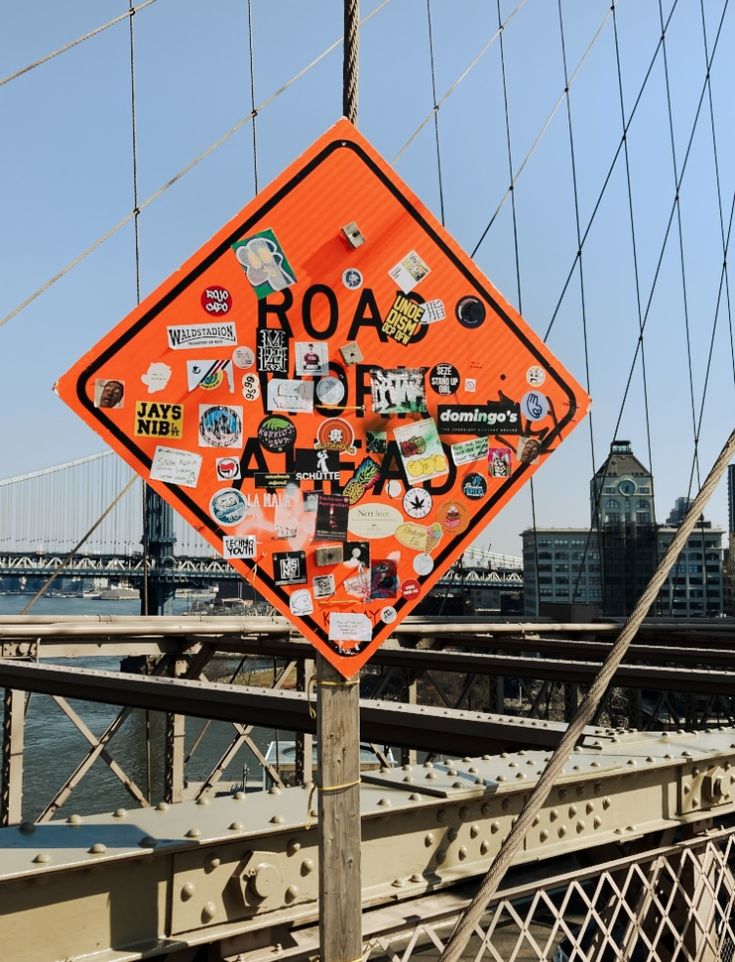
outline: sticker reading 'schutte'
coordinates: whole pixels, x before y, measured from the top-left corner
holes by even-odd
[[[58,381],[57,392],[268,602],[284,615],[346,677],[354,674],[566,437],[584,415],[589,398],[432,215],[353,126],[343,119],[296,160]]]

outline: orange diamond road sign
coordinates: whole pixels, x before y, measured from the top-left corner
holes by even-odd
[[[328,131],[63,376],[56,386],[60,396],[175,508],[346,677],[352,676],[586,413],[588,397],[446,231],[357,130],[344,118]]]

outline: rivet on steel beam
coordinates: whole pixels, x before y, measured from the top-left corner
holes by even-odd
[[[565,836],[567,832],[567,828],[563,825],[561,825],[558,830],[558,834],[560,838]]]
[[[479,834],[480,829],[478,824],[475,823],[470,826],[470,838],[476,838]]]
[[[458,856],[460,860],[464,860],[468,854],[467,848],[464,846],[460,846],[458,852]]]
[[[570,818],[576,815],[577,813],[577,807],[573,804],[569,806],[568,810],[568,814]]]
[[[404,771],[408,771],[408,772],[412,771],[412,766],[408,764],[406,764],[402,766],[402,770]]]
[[[425,847],[430,847],[434,844],[435,840],[435,835],[431,832],[427,832],[424,837],[424,843]]]
[[[575,827],[577,832],[579,833],[583,832],[586,826],[585,822],[583,820],[579,819],[576,823]]]
[[[486,761],[490,760],[492,756],[488,754],[483,754],[482,759]]]
[[[285,898],[287,902],[291,902],[296,900],[299,897],[300,891],[297,885],[289,885],[285,893]]]
[[[241,801],[245,800],[246,797],[245,792],[239,791],[234,794],[233,799],[237,801]]]
[[[503,752],[500,754],[500,758],[507,758],[508,756],[508,752]]]
[[[268,791],[269,796],[270,795],[279,795],[281,794],[281,790],[277,785],[273,785]]]
[[[555,821],[558,817],[558,813],[556,809],[551,809],[549,813],[549,818],[551,822]]]
[[[442,809],[439,809],[436,814],[436,818],[437,822],[442,823],[446,822],[447,816],[446,810]]]
[[[476,774],[478,773],[478,769],[474,766],[470,766],[467,770],[469,774]]]
[[[605,810],[611,807],[611,799],[607,796],[605,796],[602,801],[602,805]]]
[[[221,865],[221,858],[214,853],[210,853],[204,860],[204,868],[205,872],[209,873],[213,871]]]
[[[700,774],[700,770],[698,766],[694,766],[692,770],[692,774],[693,776],[697,776]]]
[[[187,901],[191,899],[194,895],[196,891],[196,887],[194,883],[188,880],[181,888],[180,896],[183,901]]]
[[[192,838],[199,837],[201,834],[201,829],[194,827],[188,830],[185,834],[185,837]]]
[[[408,797],[410,801],[416,801],[420,800],[420,796],[415,793],[411,793]]]
[[[400,888],[401,887],[405,887],[406,883],[405,879],[399,878],[395,878],[392,882],[392,887]]]
[[[210,800],[208,796],[202,796],[196,799],[196,804],[200,806],[206,806],[210,804]]]
[[[632,758],[629,758],[626,763],[628,766],[635,767],[637,764],[637,760]]]
[[[206,923],[210,921],[215,917],[216,913],[216,907],[214,903],[210,901],[205,903],[202,909],[201,915],[202,921]]]
[[[45,852],[39,852],[31,861],[36,864],[46,864],[52,862],[52,857],[49,853]]]
[[[451,787],[457,789],[463,788],[464,786],[462,782],[460,781],[456,781],[452,783]]]
[[[500,783],[508,781],[507,780],[506,776],[502,775],[499,775],[496,780],[496,781]]]
[[[163,801],[161,801],[155,806],[155,810],[159,812],[167,812],[169,809],[169,804]]]
[[[34,823],[27,821],[22,821],[19,827],[19,830],[21,833],[26,835],[31,834],[36,831],[36,826]]]
[[[548,831],[544,830],[543,830],[539,833],[539,837],[541,842],[545,842],[548,838]]]
[[[452,777],[457,776],[458,772],[456,768],[448,768],[446,773],[447,775]]]
[[[593,825],[595,829],[599,829],[602,824],[602,819],[598,816],[596,816],[593,821]]]
[[[66,820],[67,824],[76,825],[80,824],[82,820],[79,814],[74,813],[68,816]]]
[[[446,860],[446,851],[441,850],[436,853],[436,860],[437,864],[443,864]]]
[[[233,821],[228,827],[229,830],[233,831],[242,832],[243,830],[243,824],[237,821]]]
[[[378,799],[377,806],[387,808],[391,807],[391,803],[388,798],[382,797],[384,798]]]
[[[451,827],[447,833],[447,837],[450,842],[456,840],[458,836],[458,831],[455,827]]]
[[[590,801],[588,801],[585,807],[587,814],[589,814],[593,811],[595,807],[594,802]]]
[[[459,810],[459,815],[460,819],[464,821],[469,817],[470,811],[468,805],[462,805]]]
[[[510,768],[516,768],[518,767],[518,763],[515,761],[511,761],[508,766]]]
[[[516,753],[521,756],[522,756],[526,754],[526,750],[525,749],[521,749]]]
[[[301,864],[301,875],[307,875],[312,873],[314,869],[314,863],[312,859],[306,858]]]
[[[480,811],[482,816],[487,817],[491,812],[491,805],[486,802],[481,805]]]
[[[649,763],[655,763],[656,759],[652,756],[651,757],[650,755],[646,757],[646,762]]]
[[[537,827],[540,822],[539,816],[535,816],[532,822],[532,827]]]
[[[275,814],[269,820],[271,824],[283,824],[285,820],[283,815]]]
[[[480,846],[480,851],[481,855],[486,855],[490,848],[489,842],[487,840],[483,840]]]
[[[296,838],[288,841],[286,849],[288,855],[292,856],[299,852],[302,846],[300,842]]]
[[[432,762],[429,761],[425,761],[423,767],[430,769],[434,767]]]
[[[89,854],[104,854],[107,850],[107,846],[102,843],[94,843],[88,850]]]
[[[664,755],[664,759],[669,759],[669,760],[673,758],[673,756],[671,753],[667,753]]]
[[[484,785],[484,780],[482,777],[478,777],[474,779],[474,784],[477,785]]]
[[[433,780],[437,778],[437,773],[433,771],[429,771],[426,775],[426,779],[429,780]]]
[[[113,812],[113,817],[121,819],[126,817],[128,813],[125,808],[118,808]]]
[[[579,771],[581,767],[580,765],[576,764],[572,766],[572,770],[575,771]]]
[[[590,767],[595,768],[599,768],[600,766],[600,762],[595,760],[591,762]]]
[[[521,780],[526,778],[526,776],[524,772],[517,772],[515,776],[516,779],[521,779]]]
[[[413,883],[418,883],[423,881],[423,876],[418,872],[412,874],[408,880]]]
[[[156,839],[148,835],[141,838],[138,844],[142,847],[155,847],[156,843]]]
[[[493,821],[490,826],[490,829],[492,834],[496,834],[499,830],[499,824],[497,821]]]

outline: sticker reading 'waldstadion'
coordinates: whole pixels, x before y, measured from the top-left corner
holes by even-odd
[[[264,598],[286,616],[344,676],[353,675],[581,419],[588,397],[437,221],[349,122],[339,121],[58,382],[58,391]]]

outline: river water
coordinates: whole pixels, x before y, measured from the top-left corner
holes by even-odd
[[[83,759],[90,747],[89,743],[49,695],[32,694],[26,716],[23,816],[29,819],[36,818]],[[122,727],[108,744],[109,753],[146,794],[155,802],[161,799],[163,788],[163,749],[164,713],[133,710]],[[103,760],[98,759],[55,817],[65,817],[72,813],[87,814],[137,805]],[[139,602],[135,600],[108,601],[67,597],[40,598],[31,612],[38,615],[134,615],[139,613]],[[213,722],[207,726],[206,733],[187,765],[186,774],[190,782],[204,780],[234,736],[234,728],[228,723]],[[119,706],[72,700],[70,704],[95,735],[99,736],[118,714]],[[262,769],[254,756],[245,745],[225,771],[224,781],[242,781],[244,765],[250,781],[262,778]],[[120,666],[117,658],[91,658],[87,659],[55,659],[56,663],[116,671]],[[18,594],[0,595],[0,614],[19,614],[30,596]],[[263,752],[270,742],[293,735],[260,728],[254,734],[254,740]],[[202,719],[186,718],[186,744],[189,751],[205,723]],[[208,669],[210,680],[227,680],[238,665],[234,662],[217,662],[216,671]],[[189,607],[189,598],[176,598],[174,613],[181,613]],[[150,753],[147,747],[146,728],[150,731]]]

